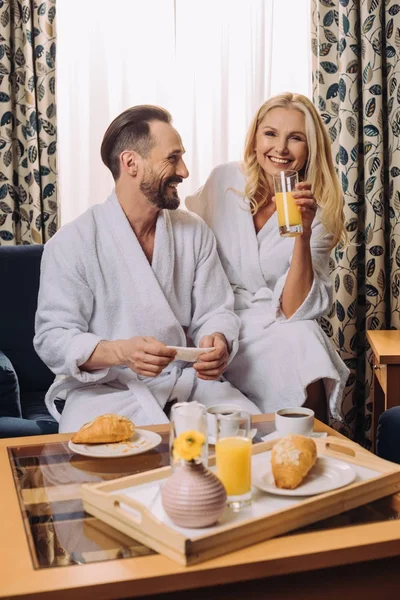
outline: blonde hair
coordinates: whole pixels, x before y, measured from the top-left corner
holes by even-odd
[[[268,196],[274,193],[269,187],[266,175],[259,163],[256,156],[255,143],[256,134],[259,126],[269,111],[275,108],[295,109],[303,113],[305,117],[306,134],[308,147],[308,158],[301,178],[311,183],[313,192],[318,204],[322,209],[321,219],[324,226],[333,236],[333,247],[341,241],[344,246],[347,242],[347,237],[344,225],[343,198],[333,163],[330,140],[320,117],[312,102],[306,97],[299,94],[285,93],[271,98],[264,103],[257,112],[250,125],[246,138],[243,169],[246,179],[245,195],[249,202],[251,211],[254,216],[261,207],[267,203]]]

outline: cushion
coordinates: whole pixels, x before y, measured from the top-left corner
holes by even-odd
[[[0,351],[0,416],[5,417],[22,417],[20,399],[20,394],[18,380],[16,373],[12,364],[6,355]]]
[[[42,420],[57,422],[49,413],[44,400],[45,396],[45,392],[25,391],[21,391],[20,397],[21,397],[22,414],[23,418],[37,421]]]
[[[18,418],[8,417],[0,417],[0,438],[11,438],[58,433],[58,423],[50,421],[42,420],[36,421]]]
[[[41,360],[33,348],[34,326],[39,284],[40,268],[43,245],[32,245],[8,246],[0,246],[0,281],[4,283],[0,297],[0,314],[8,317],[2,319],[0,330],[0,348],[11,361],[16,371],[21,392],[46,392],[54,380],[54,375]],[[21,399],[23,406],[25,400]]]

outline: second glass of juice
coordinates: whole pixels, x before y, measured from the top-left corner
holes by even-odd
[[[183,461],[178,459],[174,459],[173,452],[174,441],[178,436],[186,431],[194,430],[203,434],[206,441],[208,435],[206,406],[195,401],[190,402],[178,402],[172,406],[170,416],[170,464],[173,470],[180,466]],[[206,442],[202,447],[200,457],[201,462],[207,467],[208,465],[208,445]]]
[[[298,183],[298,172],[286,170],[273,175],[273,179],[278,220],[279,231],[281,236],[286,237],[291,237],[303,234],[302,216],[299,208],[295,203],[292,193],[295,189],[296,183]]]
[[[217,430],[215,450],[216,458],[216,473],[226,489],[227,495],[227,504],[235,511],[251,504],[251,457],[252,451],[251,428],[251,414],[245,411],[238,411],[230,415],[217,414],[216,425]]]

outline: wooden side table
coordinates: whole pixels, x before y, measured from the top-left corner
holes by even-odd
[[[372,448],[375,449],[376,435],[376,430],[379,418],[384,410],[391,408],[400,404],[400,331],[394,330],[371,330],[367,332],[367,338],[373,351],[373,401],[372,424]]]

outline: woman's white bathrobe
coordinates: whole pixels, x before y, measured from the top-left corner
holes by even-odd
[[[43,253],[34,345],[39,355],[55,374],[65,376],[56,379],[46,396],[46,403],[51,414],[59,421],[60,417],[53,400],[62,392],[67,396],[60,422],[60,432],[75,431],[84,423],[105,412],[114,412],[129,417],[138,425],[169,422],[163,410],[167,401],[176,398],[181,401],[194,399],[207,405],[234,401],[254,413],[259,410],[227,382],[200,381],[191,365],[175,360],[157,378],[142,378],[128,368],[116,367],[89,372],[81,371],[79,367],[87,360],[101,340],[127,339],[136,336],[152,336],[168,345],[187,346],[186,335],[197,345],[202,337],[217,331],[223,333],[232,347],[231,357],[236,353],[240,321],[233,311],[233,295],[217,254],[214,236],[202,220],[184,210],[161,210],[157,219],[152,266],[148,261],[114,193],[104,203],[93,207],[73,222],[64,226],[45,246]]]
[[[286,319],[280,309],[280,300],[290,263],[294,242],[294,238],[284,238],[279,235],[276,211],[257,235],[247,199],[239,194],[245,189],[245,178],[238,162],[218,166],[197,194],[186,199],[187,207],[202,217],[215,233],[219,255],[235,295],[235,310],[241,321],[238,352],[225,373],[226,378],[258,405],[262,412],[270,412],[281,407],[302,405],[306,397],[306,386],[323,377],[332,415],[341,419],[341,397],[349,372],[330,341],[315,320],[330,310],[332,286],[330,279],[328,264],[332,238],[322,226],[318,211],[313,223],[311,243],[314,277],[312,288],[303,303],[290,319]]]

